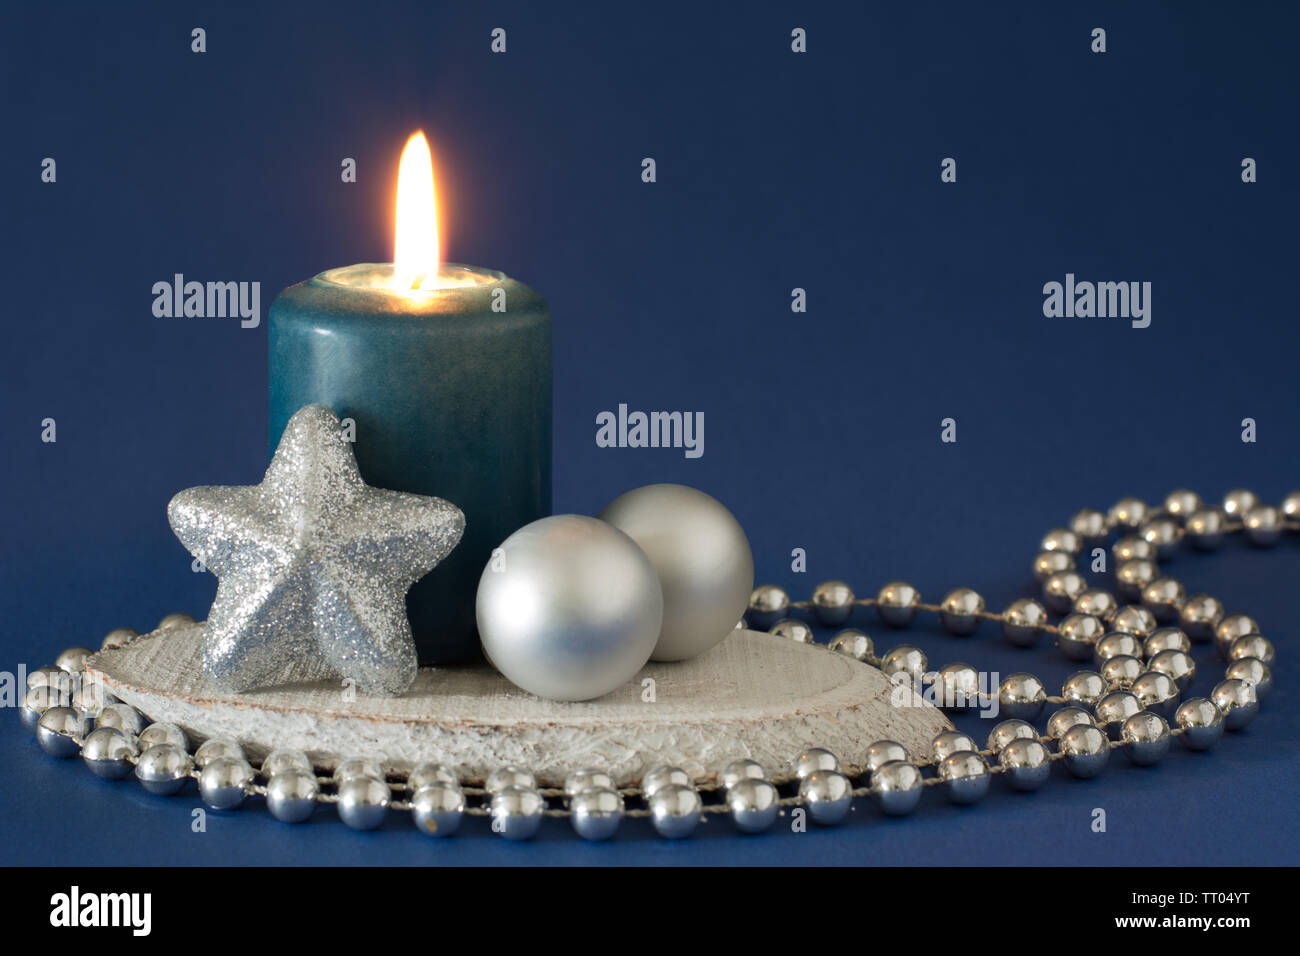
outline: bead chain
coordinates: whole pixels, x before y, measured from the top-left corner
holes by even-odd
[[[1082,778],[1099,773],[1112,750],[1126,750],[1135,764],[1157,763],[1177,736],[1192,750],[1209,749],[1224,731],[1245,727],[1272,686],[1273,646],[1246,614],[1226,615],[1221,601],[1204,594],[1188,597],[1180,581],[1158,575],[1158,563],[1186,541],[1203,550],[1216,548],[1227,534],[1243,533],[1259,547],[1275,544],[1283,531],[1300,532],[1300,491],[1289,494],[1280,508],[1264,505],[1248,490],[1229,491],[1220,507],[1205,507],[1195,493],[1179,489],[1154,511],[1139,499],[1124,498],[1105,513],[1086,508],[1044,537],[1034,568],[1044,600],[1019,599],[1000,614],[987,611],[979,594],[963,587],[950,592],[941,604],[929,604],[906,582],[888,583],[875,598],[857,598],[843,581],[822,582],[809,600],[793,601],[773,584],[754,589],[747,611],[748,625],[804,643],[815,644],[812,628],[789,611],[809,612],[820,625],[847,624],[855,607],[876,608],[888,626],[907,627],[919,611],[936,614],[951,634],[970,635],[983,620],[1000,622],[1009,641],[1025,647],[1045,632],[1072,659],[1096,658],[1103,672],[1081,671],[1067,678],[1060,695],[1049,695],[1034,675],[1015,674],[1001,682],[997,701],[1012,717],[996,726],[985,748],[955,730],[935,737],[932,756],[914,757],[896,743],[881,740],[868,747],[863,782],[855,786],[831,753],[815,747],[797,756],[787,781],[798,789],[784,796],[753,760],[737,760],[722,771],[717,784],[696,785],[684,770],[662,766],[644,775],[639,786],[615,788],[609,775],[597,770],[575,771],[561,788],[539,788],[528,770],[501,767],[480,786],[466,785],[449,769],[426,763],[403,778],[365,760],[344,760],[332,776],[320,776],[304,753],[282,750],[269,756],[255,773],[235,740],[209,740],[190,758],[183,730],[160,722],[140,730],[141,716],[100,687],[79,680],[89,650],[74,647],[29,676],[22,717],[49,754],[79,756],[101,777],[134,774],[153,792],[171,793],[193,778],[205,802],[217,809],[233,809],[251,795],[264,798],[276,818],[297,823],[317,804],[334,804],[347,825],[371,830],[389,810],[409,811],[422,831],[439,836],[454,832],[462,816],[493,818],[493,830],[510,839],[529,839],[544,816],[569,818],[581,836],[605,840],[623,818],[649,818],[662,837],[686,837],[703,816],[730,814],[742,832],[767,830],[782,811],[803,808],[815,822],[831,826],[844,818],[854,797],[874,797],[888,816],[909,813],[924,789],[943,785],[954,803],[972,803],[984,796],[991,775],[1006,775],[1013,789],[1036,790],[1057,761]],[[878,657],[867,634],[848,627],[824,645],[906,682],[936,676],[944,686],[943,709],[960,711],[979,698],[969,686],[979,676],[966,664],[953,664],[930,676],[924,652],[905,644]],[[1135,532],[1112,544],[1119,593],[1138,602],[1122,607],[1109,591],[1089,588],[1074,566],[1085,545],[1103,545],[1115,531]],[[1231,663],[1210,697],[1177,701],[1196,673],[1189,655],[1191,640],[1211,640]],[[1046,741],[1030,723],[1046,705],[1062,705],[1047,723]],[[138,635],[124,628],[107,636],[103,648],[122,647]],[[165,617],[160,630],[193,622],[187,614]],[[705,803],[699,793],[723,793],[722,801]],[[278,785],[296,775],[288,798]],[[624,808],[626,799],[643,800],[645,807]],[[1185,630],[1156,625],[1177,620]],[[1064,616],[1053,625],[1048,609]]]

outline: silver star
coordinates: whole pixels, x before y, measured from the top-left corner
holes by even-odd
[[[464,515],[456,506],[440,498],[376,489],[365,484],[335,414],[322,405],[308,405],[291,417],[261,484],[254,486],[204,486],[180,491],[168,505],[168,517],[176,536],[220,581],[205,627],[202,667],[210,678],[233,691],[340,674],[369,694],[396,695],[408,689],[418,669],[417,658],[405,609],[405,591],[456,547],[464,530]]]

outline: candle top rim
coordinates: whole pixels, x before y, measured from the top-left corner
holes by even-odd
[[[311,283],[333,288],[345,288],[371,292],[384,292],[413,297],[425,297],[458,290],[478,288],[506,281],[508,278],[504,272],[458,263],[443,262],[440,266],[437,277],[426,277],[420,286],[411,288],[399,287],[396,281],[396,268],[394,263],[361,263],[325,270],[313,277]]]

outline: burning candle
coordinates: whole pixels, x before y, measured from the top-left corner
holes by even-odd
[[[405,146],[399,168],[393,264],[361,264],[328,270],[281,292],[269,312],[270,446],[273,451],[290,416],[305,404],[321,402],[355,425],[355,452],[362,475],[370,485],[445,498],[465,512],[466,528],[461,543],[437,569],[410,590],[407,609],[422,661],[463,661],[480,653],[473,611],[478,580],[494,548],[518,528],[551,512],[552,336],[549,306],[536,292],[499,272],[441,261],[432,162],[426,137],[416,132]]]

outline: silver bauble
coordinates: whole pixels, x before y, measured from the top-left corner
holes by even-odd
[[[738,521],[724,505],[701,491],[679,484],[657,484],[639,487],[616,498],[598,516],[629,535],[646,552],[658,575],[663,595],[663,620],[659,639],[651,656],[655,661],[675,661],[689,659],[711,648],[730,633],[747,606],[754,579],[753,557],[748,540]]]
[[[580,515],[557,515],[534,521],[512,534],[494,553],[482,575],[477,592],[477,622],[484,652],[495,668],[520,688],[544,698],[574,701],[595,699],[622,686],[644,666],[658,640],[663,617],[663,599],[658,577],[648,557],[630,537],[606,522]],[[729,628],[733,626],[748,596],[749,584],[738,608],[730,616]]]

